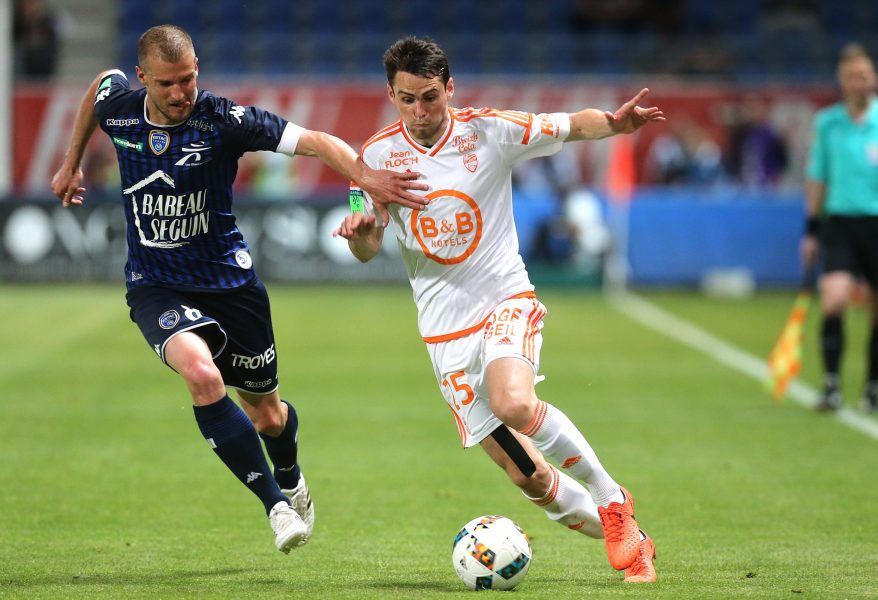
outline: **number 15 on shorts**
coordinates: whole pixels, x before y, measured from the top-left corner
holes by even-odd
[[[474,400],[475,396],[474,392],[471,386],[465,382],[465,371],[457,371],[447,376],[442,382],[442,387],[452,391],[451,396],[455,409],[460,410],[462,406],[467,406]]]

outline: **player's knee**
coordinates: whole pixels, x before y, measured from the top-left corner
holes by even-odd
[[[225,394],[225,387],[220,373],[212,361],[206,361],[198,359],[189,363],[181,370],[181,374],[186,381],[192,394],[196,399],[196,403],[209,403],[221,399]]]
[[[505,424],[510,427],[519,430],[523,429],[531,420],[537,403],[530,390],[511,387],[503,390],[491,399],[492,412]]]

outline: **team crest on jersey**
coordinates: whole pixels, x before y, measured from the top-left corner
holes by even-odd
[[[475,153],[471,153],[466,155],[463,159],[463,163],[465,167],[469,172],[473,173],[477,170],[478,166],[478,158]]]
[[[161,155],[167,150],[170,145],[170,135],[168,132],[161,130],[151,130],[148,137],[149,146],[155,155]]]
[[[235,255],[236,263],[243,269],[250,269],[252,266],[252,258],[250,254],[244,250],[238,250]]]
[[[162,329],[172,329],[179,321],[180,317],[178,312],[174,310],[168,310],[159,317],[159,324]]]

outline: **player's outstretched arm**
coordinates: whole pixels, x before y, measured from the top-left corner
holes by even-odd
[[[414,172],[399,173],[387,170],[376,170],[369,168],[346,142],[328,133],[306,130],[301,135],[296,150],[296,154],[315,156],[345,178],[352,181],[369,194],[384,223],[388,222],[386,206],[393,203],[415,209],[422,209],[428,202],[424,197],[413,193],[409,190],[428,190],[428,185],[416,182],[421,174]]]
[[[333,231],[333,237],[341,236],[348,240],[349,247],[353,255],[359,260],[364,263],[372,259],[379,252],[383,239],[384,228],[379,225],[375,215],[367,215],[361,212],[356,212],[345,217],[340,227]]]
[[[571,131],[566,141],[572,141],[594,139],[600,139],[622,133],[632,133],[647,123],[666,120],[663,113],[658,107],[643,108],[637,105],[649,94],[649,89],[645,88],[614,112],[597,110],[589,108],[570,115],[571,123]]]
[[[70,142],[62,165],[54,175],[51,182],[53,194],[62,202],[62,207],[82,204],[85,188],[81,187],[83,176],[81,165],[82,158],[87,144],[97,126],[97,120],[94,114],[94,101],[99,83],[109,71],[104,71],[95,78],[82,98],[74,123]]]

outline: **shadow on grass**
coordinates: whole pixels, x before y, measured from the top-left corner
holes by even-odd
[[[456,585],[445,580],[436,580],[428,581],[379,581],[365,582],[362,586],[371,588],[390,591],[397,590],[429,590],[441,592],[456,593],[465,589],[460,585]]]
[[[433,580],[405,581],[372,581],[362,583],[363,587],[390,592],[395,591],[429,591],[451,593],[457,593],[469,591],[459,580],[454,579],[450,582],[446,579],[435,579]],[[621,581],[613,577],[590,577],[583,575],[573,575],[565,578],[564,583],[570,585],[595,592],[605,589],[608,593],[619,589]],[[517,590],[526,593],[549,588],[558,584],[557,580],[550,577],[540,576],[528,576]]]
[[[16,588],[43,587],[57,585],[103,585],[160,584],[174,584],[182,581],[229,576],[236,576],[247,573],[252,575],[252,570],[243,568],[216,569],[167,571],[151,573],[98,573],[58,575],[50,576],[42,574],[37,577],[22,576],[17,578],[5,576],[0,578],[0,585]],[[281,583],[279,579],[275,581],[259,580],[259,584],[274,583]]]

